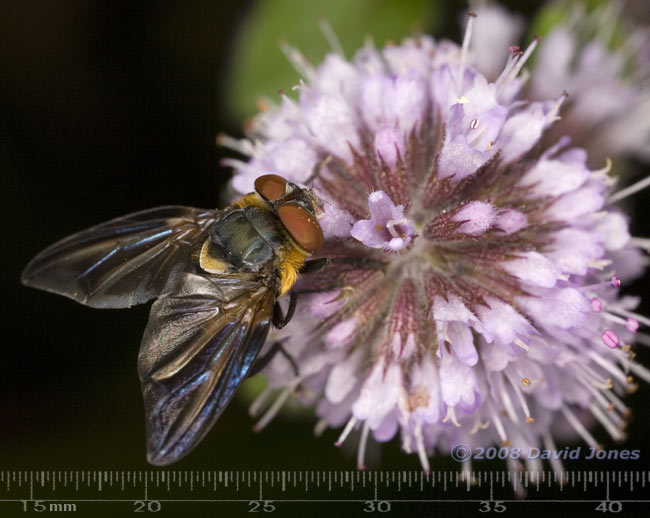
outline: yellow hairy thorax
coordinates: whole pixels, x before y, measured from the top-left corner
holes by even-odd
[[[234,202],[234,206],[238,208],[243,208],[249,206],[254,206],[268,210],[269,206],[267,202],[257,193],[253,192],[245,195]]]
[[[292,239],[288,239],[284,254],[280,261],[279,267],[280,271],[280,288],[278,298],[286,294],[297,280],[299,275],[299,271],[305,263],[305,259],[309,254],[297,246]]]

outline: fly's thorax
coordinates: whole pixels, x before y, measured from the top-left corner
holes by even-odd
[[[202,269],[213,274],[241,271],[260,273],[274,284],[278,297],[284,295],[296,281],[306,258],[322,246],[323,234],[315,214],[319,201],[311,190],[302,188],[276,175],[264,175],[256,180],[255,191],[240,198],[216,220],[208,238],[201,248],[199,261]]]
[[[264,269],[274,265],[286,242],[286,233],[276,216],[269,210],[263,207],[251,205],[242,207],[237,207],[224,211],[220,218],[215,222],[208,238],[204,244],[201,253],[201,267],[205,270],[215,274],[225,271],[237,271],[260,272]]]

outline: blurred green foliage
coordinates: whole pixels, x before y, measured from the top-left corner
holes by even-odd
[[[543,37],[559,25],[569,22],[575,22],[579,32],[578,36],[583,41],[588,41],[593,38],[599,39],[610,48],[615,48],[624,42],[627,35],[622,25],[621,15],[623,3],[610,0],[581,0],[569,2],[563,0],[546,3],[533,19],[531,24],[529,33],[531,37],[535,35]]]
[[[391,0],[331,0],[326,3],[289,0],[265,0],[255,4],[244,21],[234,47],[227,96],[234,117],[241,120],[256,113],[255,103],[262,95],[273,98],[280,89],[288,90],[298,82],[299,77],[280,49],[279,42],[283,39],[298,49],[313,63],[318,63],[330,49],[325,37],[319,32],[319,22],[326,20],[332,27],[348,58],[364,43],[364,39],[370,35],[378,46],[388,40],[399,41],[404,37],[417,32],[435,30],[438,17],[438,3],[432,0],[412,0],[404,3]]]

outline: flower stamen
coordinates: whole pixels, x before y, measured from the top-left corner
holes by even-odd
[[[568,93],[564,90],[558,99],[553,107],[546,116],[547,123],[549,124],[555,121],[560,120],[558,114],[562,105],[567,97],[568,97]]]
[[[272,392],[271,388],[267,385],[256,397],[250,405],[249,408],[249,415],[252,417],[257,417],[262,409],[265,405],[269,397]]]
[[[601,448],[595,439],[588,431],[575,415],[566,405],[562,405],[560,409],[563,414],[568,422],[571,426],[583,439],[590,447],[597,449]]]
[[[480,413],[479,413],[476,418],[473,426],[470,430],[469,433],[470,435],[474,435],[480,430],[484,430],[488,428],[490,424],[490,420],[482,421],[481,418]]]
[[[556,445],[552,438],[550,434],[546,430],[542,435],[543,444],[545,449],[549,451],[557,451]],[[560,459],[555,456],[551,455],[549,460],[550,460],[551,465],[556,473],[562,473],[564,468],[563,469],[563,464]]]
[[[514,339],[513,343],[519,347],[525,350],[525,351],[529,351],[530,349],[530,347],[520,338],[518,337]]]
[[[531,416],[529,408],[524,395],[521,391],[519,386],[510,376],[506,376],[513,388],[516,396],[524,413],[526,423],[531,423],[536,420]]]
[[[602,179],[608,187],[610,187],[616,184],[617,180],[616,178],[609,176],[612,168],[612,161],[610,158],[606,158],[606,165],[602,168],[598,170],[591,171],[591,177],[595,179]]]
[[[345,58],[344,51],[342,46],[339,40],[331,26],[326,18],[321,18],[318,22],[319,27],[329,45],[333,52],[340,56],[341,58]]]
[[[368,421],[365,421],[363,425],[357,455],[357,468],[362,471],[366,469],[365,462],[365,455],[367,444],[368,437],[370,429]]]
[[[519,420],[514,408],[512,401],[509,395],[504,383],[504,376],[500,372],[495,375],[497,382],[497,390],[505,409],[507,414],[512,422],[516,424]]]
[[[650,186],[650,175],[643,179],[611,195],[607,200],[608,204],[613,204],[618,202]]]
[[[328,427],[328,423],[326,419],[323,418],[318,420],[314,427],[314,428],[313,432],[315,437],[320,437]]]
[[[625,436],[617,426],[613,423],[610,420],[600,407],[593,403],[589,404],[589,409],[593,416],[600,422],[610,435],[615,441],[619,441],[624,440]]]
[[[475,12],[470,10],[467,14],[468,14],[468,19],[462,45],[461,52],[458,77],[456,86],[458,91],[461,89],[465,70],[465,65],[469,48],[470,45],[474,20],[478,16]]]
[[[500,83],[501,75],[496,83],[497,85],[497,93],[501,94],[506,87],[516,78],[526,62],[532,54],[540,40],[539,36],[535,36],[533,40],[522,55],[512,53],[511,55],[515,55],[511,71],[506,75]],[[511,64],[507,63],[506,68]]]
[[[629,242],[632,246],[639,248],[647,252],[650,252],[650,238],[646,238],[632,237]]]
[[[620,339],[616,333],[616,332],[610,329],[606,329],[601,335],[601,339],[604,344],[608,347],[614,349],[620,345]]]
[[[495,409],[493,405],[490,402],[489,407],[490,413],[492,418],[492,422],[494,422],[495,428],[503,446],[506,446],[510,444],[510,442],[507,438],[504,426]]]
[[[454,426],[459,427],[460,427],[460,423],[459,423],[455,414],[454,408],[451,406],[447,406],[447,410],[445,418],[443,418],[442,422],[446,424],[450,419]]]
[[[261,150],[260,146],[256,146],[248,139],[236,139],[222,132],[217,135],[216,142],[217,146],[221,147],[225,147],[238,152],[239,153],[251,157],[256,155],[256,151],[258,154]]]
[[[352,416],[347,423],[339,437],[335,443],[335,446],[340,447],[346,439],[356,424],[358,419],[354,416]]]
[[[296,389],[302,380],[302,377],[297,377],[284,388],[271,406],[253,428],[254,432],[259,432],[265,428],[275,416],[282,407],[288,398]]]
[[[414,432],[419,459],[421,463],[422,468],[425,474],[428,474],[430,471],[430,467],[427,453],[426,452],[423,437],[422,428],[420,423],[416,424]]]
[[[281,40],[279,44],[281,50],[289,62],[298,73],[310,82],[315,79],[315,71],[313,66],[301,52],[297,49],[288,44],[287,40]]]
[[[399,225],[405,225],[409,224],[408,218],[400,218],[398,219],[392,219],[387,222],[386,227],[390,234],[395,238],[402,238],[406,237],[406,233],[404,231],[398,232],[396,228]],[[379,227],[381,225],[376,225]]]

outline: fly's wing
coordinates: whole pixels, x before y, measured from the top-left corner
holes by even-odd
[[[176,293],[154,302],[140,350],[138,368],[142,386],[146,417],[148,461],[153,464],[163,465],[174,462],[194,448],[213,425],[233,396],[237,388],[245,378],[269,331],[275,299],[273,291],[261,283],[257,274],[243,273],[214,277],[184,273]]]
[[[23,284],[69,297],[88,306],[102,308],[118,308],[143,303],[155,297],[163,296],[172,291],[190,261],[192,248],[206,236],[207,231],[214,222],[218,212],[179,206],[166,206],[143,211],[117,218],[66,238],[45,249],[28,264],[21,276]]]

